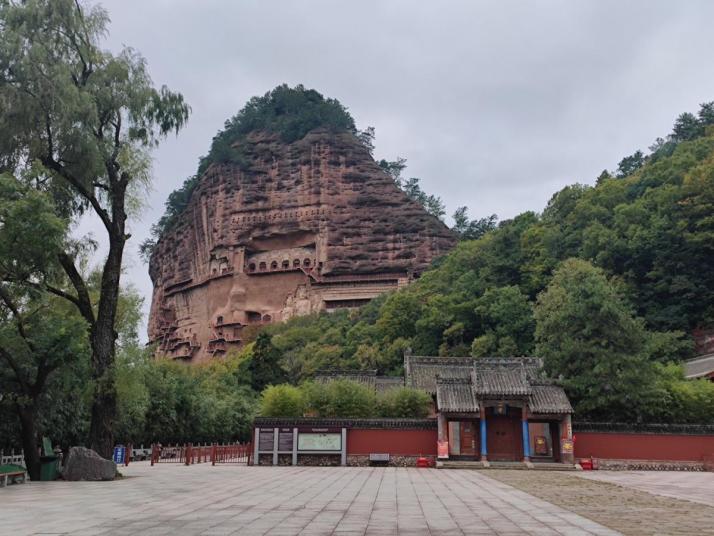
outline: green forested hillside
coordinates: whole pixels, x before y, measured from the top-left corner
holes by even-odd
[[[542,354],[551,373],[568,378],[568,374],[624,374],[623,356],[637,357],[629,365],[647,381],[643,388],[678,378],[676,367],[663,365],[690,356],[693,349],[691,330],[714,324],[714,125],[711,103],[703,105],[698,116],[683,114],[666,140],[659,139],[647,156],[639,152],[622,160],[616,173],[603,172],[594,187],[576,183],[554,194],[542,213],[525,212],[475,240],[463,241],[411,286],[375,301],[359,310],[302,318],[267,328],[292,378],[306,378],[318,369],[334,367],[376,368],[385,373],[400,373],[404,348],[411,347],[416,354],[492,356]],[[592,307],[581,312],[583,319],[572,317],[548,324],[544,306],[538,299],[553,290],[554,274],[559,269],[593,281],[596,294],[578,297]],[[561,330],[570,335],[571,360],[594,359],[586,371],[551,359],[547,329]],[[609,403],[601,398],[594,383],[587,390],[571,391],[587,415],[607,417]],[[645,400],[628,416],[626,403],[618,408],[619,418],[665,418],[644,409]],[[604,355],[590,355],[583,345],[603,348]],[[607,373],[598,371],[600,361],[614,363]],[[576,266],[563,263],[572,257],[586,262]],[[714,419],[714,405],[701,418]],[[594,314],[615,308],[617,315]],[[572,287],[564,293],[580,291]]]

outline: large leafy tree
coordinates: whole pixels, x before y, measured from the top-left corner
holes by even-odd
[[[13,406],[20,425],[20,437],[29,474],[33,480],[39,479],[39,461],[37,445],[43,431],[38,422],[43,412],[48,412],[61,400],[53,400],[48,395],[50,385],[58,370],[87,357],[85,342],[86,325],[82,318],[68,309],[68,305],[57,298],[52,298],[43,293],[32,293],[28,295],[11,291],[4,287],[0,293],[0,383],[5,401]]]
[[[252,388],[257,391],[262,391],[267,385],[276,385],[285,381],[285,372],[280,363],[281,357],[280,352],[271,341],[271,336],[264,332],[258,335],[250,358],[244,362],[244,369],[249,375]]]
[[[470,220],[468,216],[468,208],[465,206],[461,206],[452,215],[454,222],[452,229],[458,236],[462,240],[476,240],[488,232],[496,229],[497,219],[497,215],[493,214],[489,216],[475,220]]]
[[[128,212],[149,177],[149,152],[163,136],[182,127],[190,112],[181,95],[164,88],[156,89],[149,76],[144,59],[135,51],[127,48],[115,55],[101,49],[101,38],[107,32],[108,16],[102,8],[85,6],[73,0],[6,0],[0,3],[0,165],[54,196],[65,216],[76,216],[90,210],[100,222],[108,240],[108,253],[102,268],[98,303],[93,307],[86,281],[78,267],[76,248],[67,248],[56,256],[72,286],[71,292],[54,287],[45,289],[74,303],[89,326],[94,392],[89,444],[102,455],[109,456],[113,445],[112,429],[116,411],[116,394],[114,372],[117,310],[123,252],[130,235],[127,231]]]
[[[536,329],[536,354],[542,357],[548,372],[555,377],[561,377],[579,416],[607,420],[640,418],[638,412],[649,403],[654,370],[645,353],[648,334],[642,320],[635,317],[630,307],[601,270],[580,259],[569,259],[562,263],[545,291],[540,295],[535,309]]]
[[[32,479],[39,479],[39,460],[37,446],[39,442],[41,414],[49,414],[52,404],[49,395],[50,387],[59,369],[86,358],[86,323],[72,305],[58,297],[44,292],[41,283],[48,284],[51,280],[59,291],[64,279],[57,263],[57,254],[63,249],[67,222],[53,213],[52,204],[47,195],[25,186],[14,178],[7,175],[0,175],[0,382],[1,404],[11,407],[20,426],[20,436],[28,470]]]
[[[479,326],[484,334],[474,339],[471,348],[472,355],[477,357],[490,356],[499,356],[530,355],[533,350],[533,336],[534,324],[532,308],[526,297],[517,286],[507,286],[487,290],[476,302],[475,312]]]

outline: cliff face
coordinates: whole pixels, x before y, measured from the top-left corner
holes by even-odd
[[[407,197],[378,166],[365,148],[349,133],[336,134],[317,128],[300,140],[286,145],[275,135],[253,134],[241,145],[244,163],[213,165],[204,174],[177,226],[160,238],[150,261],[150,273],[154,286],[149,325],[149,339],[159,343],[159,353],[167,357],[197,361],[224,354],[230,346],[241,345],[243,328],[325,309],[359,306],[381,293],[402,286],[421,273],[434,258],[447,252],[456,241],[445,225]]]

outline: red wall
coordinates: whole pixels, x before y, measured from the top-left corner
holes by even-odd
[[[714,435],[686,435],[619,433],[575,432],[575,456],[579,458],[589,457],[611,459],[628,459],[674,461],[701,461],[714,455]]]
[[[366,455],[372,453],[388,453],[394,455],[409,455],[413,456],[424,455],[437,455],[437,430],[399,430],[371,429],[347,429],[347,455]]]

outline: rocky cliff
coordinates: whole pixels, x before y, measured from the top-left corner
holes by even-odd
[[[381,293],[406,284],[454,245],[454,237],[444,224],[406,196],[373,160],[368,151],[351,132],[337,133],[318,127],[299,140],[288,143],[275,134],[252,133],[240,142],[241,163],[212,164],[201,177],[184,212],[172,229],[162,235],[150,259],[150,273],[154,286],[149,325],[149,340],[159,343],[159,353],[172,358],[197,361],[224,354],[231,346],[241,345],[246,326],[282,320],[298,314],[360,305]]]

